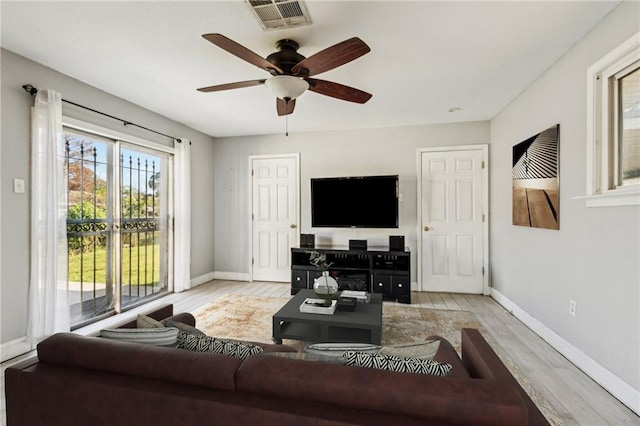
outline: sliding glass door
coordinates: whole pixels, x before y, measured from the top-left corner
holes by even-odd
[[[72,327],[76,328],[94,320],[136,306],[169,291],[169,267],[172,263],[170,245],[170,227],[172,211],[170,203],[171,154],[126,144],[122,142],[70,129],[65,129],[67,153],[68,207],[67,231],[68,245],[68,280],[71,310]]]
[[[118,278],[120,282],[120,302],[123,308],[138,304],[151,296],[167,291],[169,257],[168,244],[169,239],[168,226],[169,211],[168,206],[168,181],[169,159],[167,155],[122,146],[120,153],[118,196],[119,225],[115,226],[118,232],[117,262]]]

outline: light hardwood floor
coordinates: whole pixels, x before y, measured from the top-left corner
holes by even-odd
[[[518,367],[521,373],[549,403],[559,416],[564,425],[640,425],[640,418],[582,372],[492,299],[487,296],[445,293],[435,293],[413,292],[411,306],[437,309],[464,310],[473,312],[480,322]],[[172,294],[163,299],[163,302],[174,303],[174,312],[191,312],[226,294],[255,295],[277,297],[290,297],[290,287],[287,283],[244,282],[215,280],[179,294]],[[2,386],[2,401],[0,423],[5,426],[4,399],[4,386]],[[2,364],[2,378],[4,383],[4,370],[9,363]]]

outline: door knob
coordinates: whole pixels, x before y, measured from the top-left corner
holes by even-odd
[[[292,229],[294,229],[298,226],[295,224],[291,224],[290,227]]]
[[[424,228],[424,231],[429,231],[430,228],[428,226],[424,226],[423,230]]]

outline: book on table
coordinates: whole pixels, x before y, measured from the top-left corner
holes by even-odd
[[[300,312],[308,313],[325,314],[331,315],[335,312],[337,304],[337,300],[331,300],[331,306],[325,306],[325,299],[313,298],[306,298],[304,302],[300,306]]]
[[[343,290],[341,293],[341,297],[345,297],[352,298],[362,301],[367,300],[369,296],[367,292],[365,291],[364,291]]]

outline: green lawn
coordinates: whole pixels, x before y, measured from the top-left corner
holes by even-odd
[[[122,249],[121,259],[122,261],[122,269],[121,273],[122,281],[121,285],[151,285],[159,280],[160,274],[160,249],[159,244],[151,244],[144,246],[126,247]],[[95,264],[95,283],[106,283],[106,249],[102,247],[97,247],[96,249],[80,254],[70,254],[68,261],[68,271],[69,281],[82,281],[86,283],[90,283],[94,282],[94,262]],[[145,276],[145,267],[146,269],[146,279]],[[83,273],[81,278],[81,269]]]

